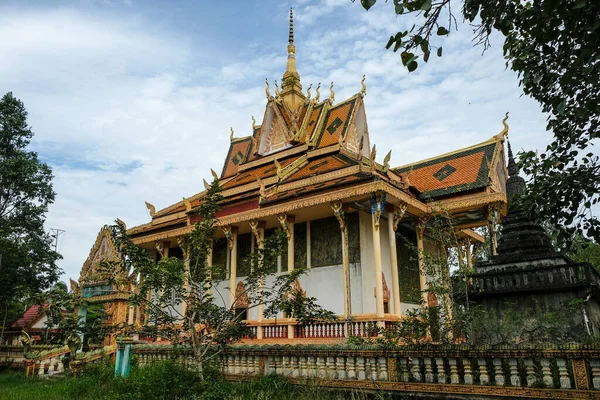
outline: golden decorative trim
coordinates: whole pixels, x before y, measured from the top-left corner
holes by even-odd
[[[80,274],[78,287],[81,288],[90,270],[93,270],[96,256],[105,238],[108,246],[108,253],[103,254],[99,261],[107,260],[115,262],[120,262],[120,253],[113,240],[111,227],[105,224],[98,234],[95,242],[90,251],[88,257],[83,264]]]
[[[228,226],[221,226],[221,228],[228,243],[228,246],[231,250],[233,247],[233,240],[232,227]]]
[[[252,161],[242,164],[238,165],[238,170],[240,173],[244,171],[255,167],[273,162],[273,160],[278,159],[283,159],[295,154],[302,153],[308,151],[308,145],[300,145],[300,146],[287,149],[283,150],[279,152],[267,155],[257,160]]]
[[[365,97],[366,95],[366,85],[365,81],[366,79],[366,75],[363,75],[361,82],[361,89],[359,93],[361,97]]]
[[[398,206],[394,207],[393,214],[392,219],[393,217],[393,228],[394,232],[396,232],[398,227],[398,225],[401,220],[405,214],[408,204],[403,202],[398,205]]]
[[[283,230],[286,234],[286,235],[288,242],[291,238],[291,233],[290,228],[288,223],[288,219],[286,214],[280,214],[276,216]]]
[[[575,389],[586,390],[590,389],[585,359],[571,359],[575,385]]]
[[[150,203],[146,201],[145,203],[146,207],[148,210],[151,217],[152,217],[156,214],[156,210],[155,206]]]
[[[472,196],[456,199],[447,199],[438,201],[437,203],[449,211],[454,211],[463,210],[486,206],[491,203],[502,203],[502,210],[501,212],[504,216],[506,208],[507,200],[505,193],[486,193],[478,196]]]

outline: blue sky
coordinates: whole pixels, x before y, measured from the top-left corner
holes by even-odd
[[[337,102],[359,91],[362,74],[367,74],[366,109],[372,143],[376,143],[380,160],[392,148],[392,164],[397,166],[481,142],[501,131],[504,112],[510,111],[510,136],[514,149],[544,149],[551,137],[545,130],[545,118],[536,102],[520,94],[515,73],[506,70],[502,56],[502,37],[492,37],[492,48],[482,55],[482,48],[471,46],[471,27],[459,23],[459,30],[440,40],[445,52],[410,74],[401,66],[399,55],[383,49],[390,35],[404,27],[393,14],[393,4],[380,1],[368,14],[356,0],[232,1],[26,1],[2,2],[0,12],[0,93],[11,91],[26,104],[35,136],[32,146],[54,169],[57,198],[48,213],[47,227],[66,229],[60,248],[64,258],[60,263],[66,278],[76,278],[101,226],[121,217],[130,227],[149,221],[144,201],[152,203],[159,209],[203,190],[202,178],[210,179],[210,167],[220,172],[229,142],[229,126],[233,127],[238,137],[249,134],[252,115],[260,124],[265,107],[264,78],[280,80],[285,69],[289,6],[294,7],[298,71],[305,89],[309,83],[335,84]]]

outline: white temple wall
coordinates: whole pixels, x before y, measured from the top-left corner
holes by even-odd
[[[300,283],[303,290],[305,290],[308,297],[315,297],[318,304],[328,310],[340,315],[344,315],[344,278],[342,265],[335,265],[315,268],[311,268],[308,273],[300,277]]]
[[[363,314],[363,288],[362,271],[362,267],[361,263],[356,263],[354,264],[350,264],[349,268],[350,272],[351,301],[351,314]]]

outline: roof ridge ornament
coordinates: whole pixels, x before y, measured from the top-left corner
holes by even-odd
[[[365,81],[366,79],[366,75],[363,75],[361,82],[361,87],[360,96],[364,98],[366,95],[366,85]]]
[[[251,116],[252,124],[252,130],[254,131],[256,128],[256,121],[254,116]]]
[[[150,203],[146,201],[145,204],[148,210],[151,217],[153,217],[155,215],[156,211],[155,206]]]
[[[502,131],[496,136],[498,139],[502,139],[506,136],[508,136],[509,127],[507,123],[506,122],[509,117],[509,112],[507,111],[503,120],[502,119],[502,123],[504,127]]]
[[[268,80],[268,78],[265,78],[266,86],[265,91],[267,100],[269,101],[273,98],[272,97],[270,93],[270,86]]]
[[[316,95],[314,100],[316,104],[317,103],[318,103],[320,99],[320,91],[321,83],[319,82],[315,90],[316,90]]]
[[[332,80],[330,87],[330,95],[328,100],[330,104],[334,104],[333,103],[335,99],[335,93],[333,89],[334,85],[334,83]]]
[[[234,138],[234,131],[232,127],[230,127],[230,142],[233,142]]]
[[[309,102],[311,98],[311,94],[310,91],[312,87],[312,83],[311,82],[307,90],[306,101],[307,102]]]

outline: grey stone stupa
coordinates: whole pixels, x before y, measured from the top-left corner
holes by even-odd
[[[519,208],[515,199],[526,192],[525,180],[521,177],[509,143],[508,148],[508,167],[509,177],[506,183],[506,190],[509,207],[508,214],[502,219],[502,229],[498,239],[497,254],[488,261],[475,265],[476,273],[470,275],[469,298],[474,303],[483,305],[487,309],[501,313],[507,307],[518,310],[533,310],[537,313],[544,313],[566,308],[566,304],[576,299],[582,299],[580,316],[574,318],[573,329],[592,334],[600,334],[600,274],[588,264],[575,263],[555,250],[550,239],[541,225],[531,220],[525,212]]]

